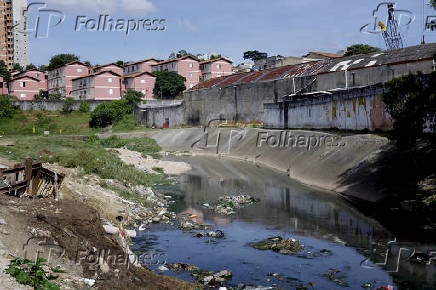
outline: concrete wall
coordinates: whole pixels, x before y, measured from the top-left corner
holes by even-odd
[[[164,128],[166,124],[170,128],[181,126],[185,124],[185,111],[184,106],[179,100],[179,104],[165,105],[144,105],[140,107],[136,107],[134,110],[134,115],[138,121],[142,124],[147,127]]]
[[[18,107],[20,110],[25,111],[36,110],[57,111],[61,111],[63,107],[64,102],[62,101],[38,101],[32,100],[34,101],[15,101],[14,100],[13,105]],[[99,104],[104,103],[109,101],[98,101],[90,100],[86,102],[88,102],[92,112]],[[73,108],[73,110],[79,110],[81,102],[82,101],[75,101]]]
[[[385,106],[382,101],[381,96],[384,90],[381,86],[366,87],[312,95],[307,95],[287,101],[276,103],[265,104],[265,112],[263,120],[265,128],[305,128],[316,129],[333,128],[353,130],[362,130],[367,129],[372,131],[377,130],[387,131],[392,129],[392,121],[389,115],[385,111]]]

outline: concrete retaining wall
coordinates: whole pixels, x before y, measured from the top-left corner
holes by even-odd
[[[185,120],[184,107],[179,100],[179,104],[162,106],[145,106],[138,107],[134,109],[134,114],[137,120],[141,122],[144,126],[148,127],[163,128],[166,126],[172,128],[184,125],[186,123]]]
[[[314,129],[334,128],[352,130],[362,130],[367,129],[372,131],[377,130],[388,131],[392,129],[392,121],[389,115],[385,111],[385,107],[381,97],[384,91],[383,86],[369,86],[371,87],[358,88],[311,95],[307,95],[282,102],[265,104],[265,109],[263,121],[265,128],[294,128],[303,129],[307,128]]]
[[[370,201],[377,201],[385,196],[385,191],[367,184],[357,187],[352,187],[348,181],[355,177],[355,170],[367,162],[376,159],[383,150],[389,143],[386,138],[373,135],[355,135],[349,136],[310,131],[294,130],[231,129],[208,129],[194,128],[190,129],[168,130],[146,133],[157,141],[165,151],[191,151],[195,154],[204,154],[237,159],[248,161],[258,165],[264,165],[286,173],[292,178],[306,184],[338,192],[348,196]]]

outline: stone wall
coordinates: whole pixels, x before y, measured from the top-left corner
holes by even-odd
[[[185,121],[184,106],[182,101],[173,101],[169,103],[162,102],[153,104],[149,103],[148,104],[137,107],[134,110],[134,114],[137,120],[147,127],[163,128],[166,126],[172,128],[184,125],[186,123]]]
[[[333,128],[351,130],[362,130],[367,129],[372,131],[377,130],[387,131],[392,129],[392,121],[389,115],[385,111],[385,106],[381,98],[384,90],[382,86],[371,86],[367,87],[357,88],[314,94],[309,94],[298,97],[291,98],[282,102],[265,104],[265,111],[263,120],[265,128],[271,128],[328,129]]]

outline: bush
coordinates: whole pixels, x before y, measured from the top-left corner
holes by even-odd
[[[123,99],[127,101],[130,106],[138,105],[141,101],[143,97],[143,94],[140,92],[131,89],[127,89],[129,90],[126,90],[123,96]]]
[[[12,118],[16,112],[18,110],[12,105],[12,101],[14,98],[13,96],[5,95],[0,95],[0,119],[7,118]]]
[[[114,131],[127,131],[132,130],[138,127],[139,126],[138,122],[134,116],[132,115],[125,115],[120,121],[116,122],[113,128]]]
[[[67,97],[64,102],[62,110],[63,113],[68,114],[72,112],[73,111],[73,107],[75,102],[73,98],[69,97]]]
[[[186,79],[185,77],[181,76],[175,72],[158,71],[152,73],[157,77],[155,86],[154,93],[157,98],[174,98],[186,89],[185,83]]]
[[[84,101],[82,101],[80,105],[79,111],[83,113],[88,113],[90,110],[90,106],[88,102]]]
[[[104,103],[99,105],[91,114],[91,119],[89,124],[91,128],[103,128],[113,124],[122,120],[124,116],[132,113],[132,107],[127,104],[129,103],[125,100],[116,100],[118,101],[113,101],[109,103]]]

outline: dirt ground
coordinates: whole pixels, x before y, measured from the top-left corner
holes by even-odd
[[[139,209],[134,203],[122,199],[116,193],[101,187],[99,178],[91,175],[83,176],[78,175],[79,169],[67,169],[57,165],[44,164],[44,166],[59,173],[65,173],[66,177],[60,191],[61,195],[60,200],[20,198],[3,195],[0,196],[0,289],[32,289],[16,283],[12,278],[3,272],[11,260],[17,257],[33,259],[37,254],[41,257],[49,260],[51,266],[61,265],[62,269],[66,271],[56,282],[63,289],[199,289],[197,285],[156,274],[144,267],[137,267],[128,262],[129,256],[124,252],[118,235],[108,235],[103,228],[103,224],[106,220],[116,225],[115,217],[119,215],[129,218],[133,208]],[[155,209],[151,208],[146,214],[152,216]],[[94,280],[95,284],[91,288],[89,282]],[[91,279],[85,282],[83,278]]]

